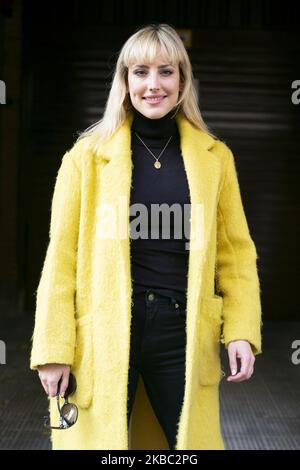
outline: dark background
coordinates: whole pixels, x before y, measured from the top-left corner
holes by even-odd
[[[56,175],[63,155],[72,145],[78,133],[102,117],[117,56],[124,42],[137,28],[152,22],[168,23],[177,29],[192,29],[192,44],[188,51],[200,90],[199,98],[202,115],[212,131],[229,145],[235,156],[243,202],[251,234],[258,251],[258,264],[262,295],[263,318],[275,320],[299,320],[297,296],[299,281],[299,225],[300,107],[291,103],[292,82],[300,78],[299,62],[300,52],[300,1],[244,0],[153,1],[149,2],[133,1],[42,1],[1,0],[0,5],[0,79],[6,82],[6,105],[0,105],[0,239],[1,253],[0,276],[0,312],[7,317],[34,317],[35,296],[48,243],[51,201]]]

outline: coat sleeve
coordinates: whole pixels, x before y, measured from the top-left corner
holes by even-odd
[[[51,363],[56,363],[72,365],[73,361],[76,335],[74,298],[76,283],[76,265],[78,232],[80,211],[81,187],[81,173],[72,156],[73,149],[64,155],[57,176],[52,200],[49,242],[36,295],[36,306],[34,330],[32,337],[32,345],[30,363],[30,369],[36,369],[40,365]]]
[[[223,294],[223,332],[222,341],[227,349],[230,342],[236,340],[247,340],[251,346],[254,355],[261,354],[261,313],[260,286],[256,263],[258,258],[255,246],[250,234],[242,203],[234,157],[230,149],[222,143],[226,155],[224,174],[219,195],[217,218],[217,247],[216,280],[218,290]]]

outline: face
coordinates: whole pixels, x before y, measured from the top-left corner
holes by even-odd
[[[164,116],[173,109],[178,99],[179,93],[183,89],[183,85],[180,79],[179,67],[170,65],[159,56],[158,56],[154,62],[150,64],[132,64],[128,70],[128,83],[129,93],[133,107],[145,116],[152,119],[158,119]],[[146,97],[151,97],[149,96],[154,95],[158,98],[154,100]]]

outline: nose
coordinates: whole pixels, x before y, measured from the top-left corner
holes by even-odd
[[[156,72],[154,72],[149,74],[149,80],[148,85],[150,90],[157,89],[159,89],[159,74]]]

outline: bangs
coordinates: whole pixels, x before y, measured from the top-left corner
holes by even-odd
[[[172,42],[168,44],[164,41],[160,39],[156,36],[150,35],[152,36],[147,35],[146,37],[140,37],[135,39],[133,43],[130,44],[124,54],[124,65],[127,67],[137,64],[141,65],[144,64],[149,64],[153,63],[156,58],[161,55],[164,64],[171,64],[175,67],[180,61],[179,52]]]

